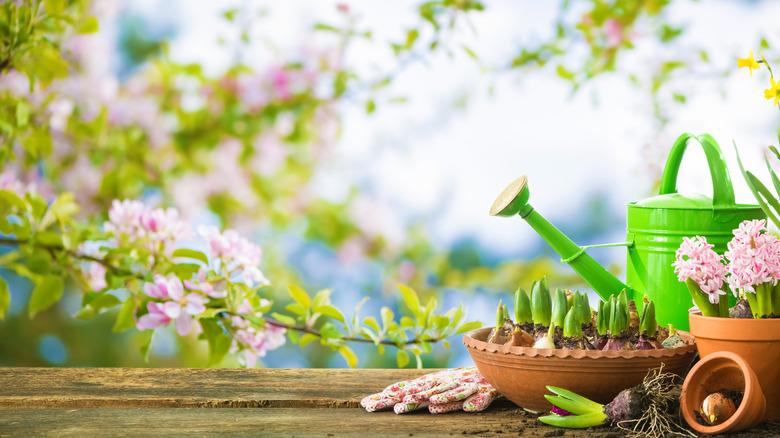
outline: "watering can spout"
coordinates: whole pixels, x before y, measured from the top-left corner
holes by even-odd
[[[609,272],[585,252],[586,247],[580,247],[549,222],[529,204],[529,192],[527,176],[523,175],[512,182],[498,197],[493,204],[490,210],[490,215],[509,217],[518,215],[528,223],[561,257],[561,261],[568,264],[587,282],[602,299],[608,299],[610,295],[617,295],[624,289],[628,291],[629,299],[633,298],[633,291],[617,278]],[[630,246],[631,242],[616,244],[611,244],[608,246]]]

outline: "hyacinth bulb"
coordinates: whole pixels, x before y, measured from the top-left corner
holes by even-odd
[[[726,421],[733,416],[736,411],[736,406],[733,400],[720,392],[716,392],[707,396],[704,400],[700,409],[700,414],[707,423],[712,426],[720,424]]]

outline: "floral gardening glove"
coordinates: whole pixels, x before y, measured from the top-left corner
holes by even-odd
[[[500,395],[481,375],[475,367],[460,368],[445,370],[425,375],[413,380],[399,382],[389,386],[382,392],[368,396],[361,400],[360,405],[370,412],[389,407],[393,407],[396,414],[400,414],[427,407],[431,413],[444,413],[462,409],[467,412],[476,412],[481,411],[488,407],[490,403]]]

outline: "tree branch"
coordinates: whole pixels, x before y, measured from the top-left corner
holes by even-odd
[[[320,337],[322,336],[319,331],[303,326],[299,326],[289,325],[267,317],[262,317],[266,322],[270,324],[288,329],[311,334]],[[404,341],[402,345],[420,344],[424,342],[429,343],[434,343],[439,342],[442,340],[437,338],[421,339],[416,338],[409,341]],[[353,336],[337,338],[346,342],[355,342],[377,344],[375,341],[365,338],[360,338]],[[399,347],[397,343],[391,340],[386,339],[380,341],[379,344]]]

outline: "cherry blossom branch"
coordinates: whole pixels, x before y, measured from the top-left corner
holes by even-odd
[[[311,334],[320,337],[322,336],[320,331],[304,326],[289,325],[269,317],[264,317],[265,321],[270,324],[282,327],[288,330],[294,330],[299,332]],[[354,335],[352,336],[337,338],[340,340],[347,342],[354,342],[376,344],[378,343],[368,338],[355,337]],[[409,341],[405,341],[400,345],[412,345],[424,343],[436,343],[442,340],[438,338],[421,339],[415,338]],[[378,342],[380,344],[392,346],[399,346],[398,343],[386,339]]]
[[[143,280],[143,276],[139,274],[114,265],[105,259],[85,254],[81,254],[77,252],[68,249],[60,245],[47,245],[35,244],[36,247],[43,249],[51,253],[57,251],[63,252],[70,257],[76,259],[98,263],[115,273],[126,276],[134,276]],[[13,246],[18,247],[30,243],[30,239],[0,238],[0,245],[7,246]]]

